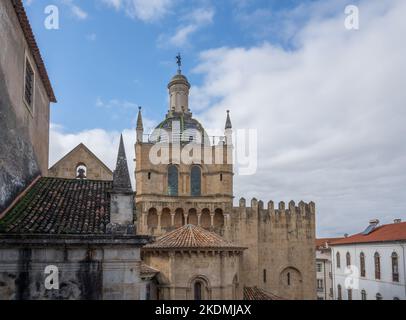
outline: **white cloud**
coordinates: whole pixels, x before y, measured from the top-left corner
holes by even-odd
[[[181,24],[173,35],[161,35],[158,41],[160,46],[170,45],[177,47],[182,47],[188,44],[190,36],[202,28],[212,23],[215,12],[213,8],[199,8],[191,12],[190,12],[182,18],[183,24]]]
[[[61,0],[62,3],[70,8],[71,12],[75,18],[79,19],[80,20],[84,20],[88,18],[88,13],[85,11],[80,7],[74,3],[74,0]]]
[[[255,197],[265,201],[314,200],[317,205],[317,220],[319,235],[332,235],[357,232],[367,224],[369,219],[377,217],[386,222],[398,217],[406,218],[406,173],[404,169],[406,161],[406,147],[404,140],[406,133],[406,92],[403,87],[406,82],[406,43],[401,40],[406,31],[406,3],[400,0],[387,2],[375,1],[364,1],[360,3],[361,27],[359,31],[349,31],[344,28],[344,5],[335,7],[335,15],[331,15],[331,8],[324,17],[318,10],[315,18],[311,17],[293,39],[297,49],[287,50],[266,43],[250,48],[222,48],[205,51],[201,56],[201,62],[195,71],[204,75],[205,80],[202,86],[192,89],[191,109],[200,102],[202,122],[224,127],[224,109],[230,109],[234,128],[257,128],[259,132],[259,150],[258,171],[256,175],[245,177],[235,176],[235,196]]]
[[[173,4],[174,0],[100,0],[103,2],[117,10],[123,10],[126,14],[132,18],[141,20],[145,22],[149,22],[158,20],[165,16],[169,11]]]

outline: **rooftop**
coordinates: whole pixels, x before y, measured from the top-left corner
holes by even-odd
[[[0,221],[0,233],[17,234],[101,234],[105,233],[106,226],[110,220],[110,197],[108,190],[112,188],[112,181],[106,181],[78,180],[72,179],[49,178],[43,177],[34,183],[28,190],[13,206]]]
[[[337,241],[343,238],[341,237],[338,237],[334,238],[322,238],[316,239],[316,248],[325,247],[326,243],[329,245],[333,242]]]
[[[186,249],[194,249],[198,248],[211,249],[220,249],[243,250],[244,248],[227,241],[217,234],[206,230],[198,226],[189,224],[172,231],[160,237],[153,243],[147,245],[143,249],[177,249],[181,248]]]
[[[255,286],[256,287],[244,287],[244,293],[243,291],[244,296],[244,300],[286,300],[282,298],[275,295]]]
[[[340,239],[331,243],[331,245],[339,245],[361,243],[386,242],[399,241],[406,241],[406,222],[400,222],[396,223],[388,224],[376,227],[373,231],[365,235],[361,233],[356,234],[345,238]]]

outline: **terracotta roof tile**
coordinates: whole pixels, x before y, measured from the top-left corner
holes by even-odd
[[[23,4],[21,0],[9,0],[11,1],[18,18],[21,27],[24,35],[28,44],[31,53],[34,59],[39,72],[40,77],[43,83],[48,96],[51,102],[57,102],[55,96],[46,68],[44,63],[34,35],[29,21],[24,8]]]
[[[110,220],[110,197],[107,191],[112,188],[112,181],[76,180],[72,179],[50,178],[40,178],[27,192],[7,213],[0,221],[0,233],[19,234],[101,234],[105,232],[105,228]]]
[[[217,234],[206,230],[200,227],[193,225],[189,224],[172,231],[158,238],[155,242],[144,247],[146,249],[153,249],[157,248],[161,249],[182,248],[198,248],[221,249],[232,249],[240,250],[245,249],[232,243],[227,241]]]
[[[255,286],[256,287],[244,287],[244,291],[243,292],[244,296],[244,300],[286,300],[266,291]]]
[[[365,235],[361,233],[357,234],[332,242],[331,245],[351,244],[356,243],[382,242],[389,241],[397,241],[406,240],[406,222],[399,222],[401,223],[396,223],[379,226],[369,234]]]

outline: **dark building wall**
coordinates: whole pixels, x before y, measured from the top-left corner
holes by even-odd
[[[30,51],[11,1],[0,1],[0,214],[38,174],[46,175],[48,166],[49,138],[49,99]],[[25,59],[29,59],[34,70],[34,100],[31,112],[23,100]]]

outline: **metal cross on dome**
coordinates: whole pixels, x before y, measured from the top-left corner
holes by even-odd
[[[179,52],[178,55],[176,57],[177,62],[176,62],[178,66],[178,71],[179,75],[181,73],[182,59],[181,55]]]

